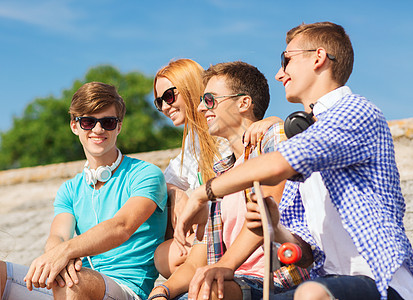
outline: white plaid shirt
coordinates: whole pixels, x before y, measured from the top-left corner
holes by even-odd
[[[405,204],[401,191],[399,176],[395,160],[392,137],[382,112],[373,104],[361,96],[348,93],[324,112],[316,114],[318,121],[302,133],[278,145],[277,149],[299,175],[287,182],[280,205],[281,221],[285,226],[312,246],[315,263],[311,272],[312,276],[321,276],[325,255],[311,236],[307,224],[304,209],[298,187],[300,181],[304,181],[314,172],[320,172],[331,199],[341,218],[344,227],[350,235],[357,249],[370,266],[382,299],[386,299],[388,285],[395,271],[405,262],[408,269],[413,273],[413,256],[412,247],[406,235],[403,223]]]

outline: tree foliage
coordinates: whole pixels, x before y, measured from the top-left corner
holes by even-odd
[[[118,138],[118,146],[123,153],[132,153],[179,147],[182,137],[182,131],[174,127],[168,126],[162,116],[147,99],[153,87],[153,79],[138,72],[133,72],[122,74],[115,67],[104,65],[90,69],[82,80],[76,80],[70,89],[64,89],[59,99],[52,96],[44,98],[37,98],[26,107],[21,117],[14,117],[12,129],[1,133],[0,150],[0,170],[22,167],[26,167],[77,160],[84,159],[83,149],[77,137],[71,131],[69,126],[70,118],[68,111],[72,96],[81,85],[87,82],[98,81],[111,84],[117,87],[126,104],[126,115],[122,127],[122,131]]]

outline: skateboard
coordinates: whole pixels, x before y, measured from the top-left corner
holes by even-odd
[[[262,222],[264,241],[264,257],[265,265],[264,274],[263,297],[264,300],[268,300],[272,298],[274,294],[274,271],[280,269],[282,263],[287,265],[292,264],[300,260],[302,254],[301,249],[298,245],[291,243],[286,243],[280,244],[275,242],[275,236],[270,214],[268,207],[262,195],[262,190],[258,181],[254,181],[254,188],[260,212]]]

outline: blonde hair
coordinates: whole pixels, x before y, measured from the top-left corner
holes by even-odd
[[[154,83],[154,94],[155,98],[159,97],[156,91],[156,83],[158,78],[163,77],[172,82],[179,92],[185,102],[185,121],[182,144],[182,152],[181,167],[183,166],[185,139],[189,132],[191,133],[191,141],[195,155],[195,133],[198,135],[200,147],[200,157],[195,156],[197,160],[202,177],[204,182],[216,175],[213,170],[214,158],[216,157],[221,158],[217,146],[217,140],[208,133],[208,126],[205,118],[197,109],[200,99],[204,91],[204,85],[202,80],[203,68],[197,63],[190,59],[179,59],[170,61],[168,65],[160,69],[155,76]]]

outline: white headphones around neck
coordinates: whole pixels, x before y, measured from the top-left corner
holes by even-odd
[[[84,171],[86,183],[89,185],[94,185],[98,182],[96,181],[104,182],[108,181],[111,177],[112,175],[112,171],[116,169],[121,162],[122,156],[121,152],[118,148],[118,156],[115,162],[110,166],[99,166],[96,170],[92,169],[89,168],[89,163],[87,160],[84,166]]]

